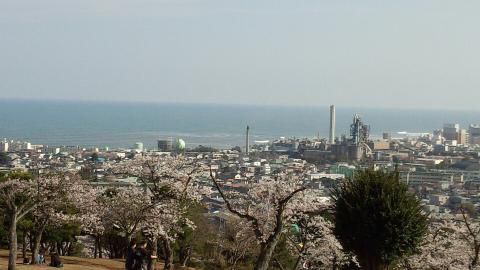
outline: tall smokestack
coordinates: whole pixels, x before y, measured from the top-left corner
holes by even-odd
[[[334,144],[335,142],[335,127],[336,123],[335,116],[335,107],[336,106],[332,105],[330,107],[330,123],[329,138],[329,142],[330,144]]]
[[[247,124],[246,133],[246,153],[248,156],[249,152],[249,129],[250,129],[248,125]]]

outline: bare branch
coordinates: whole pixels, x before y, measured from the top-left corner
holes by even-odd
[[[253,223],[254,229],[255,234],[258,239],[261,239],[263,235],[259,228],[259,223],[258,219],[253,216],[248,214],[249,213],[242,213],[235,209],[234,208],[229,200],[225,195],[223,191],[220,186],[216,180],[212,170],[210,167],[210,177],[212,180],[216,188],[220,194],[220,195],[226,204],[228,210],[239,217],[247,220]]]

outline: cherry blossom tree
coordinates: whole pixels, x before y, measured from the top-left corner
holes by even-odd
[[[183,230],[181,220],[184,213],[179,212],[178,206],[176,206],[171,203],[164,204],[156,204],[154,208],[150,210],[146,218],[143,228],[143,232],[150,240],[153,251],[153,255],[157,253],[156,247],[160,239],[165,253],[165,260],[164,269],[173,269],[173,249],[171,245],[175,240],[178,233],[179,233]],[[195,228],[193,224],[192,225],[187,218],[186,221],[191,228]]]
[[[306,265],[310,265],[309,269],[339,269],[346,264],[350,263],[351,259],[346,253],[344,253],[340,244],[333,234],[333,224],[329,221],[319,214],[299,213],[292,217],[293,225],[293,234],[288,234],[288,238],[293,248],[294,252],[298,254],[294,270],[301,269]]]
[[[240,261],[245,259],[250,253],[254,253],[257,248],[257,241],[247,221],[242,220],[235,216],[234,216],[225,220],[225,226],[216,244],[220,247],[218,255],[225,259],[225,264],[232,269],[235,269]]]
[[[57,176],[60,180],[57,184],[42,188],[37,188],[36,195],[39,199],[40,203],[32,210],[31,214],[33,217],[34,230],[32,256],[32,263],[36,262],[35,258],[38,256],[42,237],[46,227],[54,225],[57,226],[71,222],[75,222],[76,217],[78,213],[78,208],[85,202],[81,199],[84,193],[82,192],[88,184],[87,182],[82,180],[78,175],[72,174],[58,174]]]
[[[441,216],[435,216],[431,218],[428,233],[419,253],[404,260],[400,265],[399,269],[417,270],[422,269],[447,270],[474,269],[478,269],[478,240],[480,229],[480,225],[468,216],[464,210],[460,208],[460,215],[455,215],[445,214]]]
[[[102,196],[102,191],[90,185],[82,185],[76,193],[78,194],[76,207],[79,213],[73,217],[81,226],[82,231],[86,234],[94,238],[94,258],[103,257],[103,251],[101,243],[101,239],[106,230],[106,222],[104,221],[104,217],[109,210],[106,205],[104,196]]]
[[[470,258],[469,263],[469,267],[472,269],[479,267],[480,243],[480,226],[479,222],[470,217],[465,208],[463,206],[460,207],[462,227],[463,227],[462,237],[465,241],[469,249],[468,253]]]
[[[303,210],[308,207],[311,212],[319,211],[322,203],[316,200],[317,196],[309,196],[312,191],[304,182],[305,178],[303,174],[298,175],[281,172],[273,176],[271,179],[263,180],[250,186],[249,191],[245,194],[237,192],[225,192],[216,178],[212,170],[210,176],[217,190],[224,201],[227,208],[233,214],[247,222],[252,230],[259,244],[260,248],[259,254],[256,261],[254,269],[259,270],[266,270],[269,266],[274,251],[283,233],[287,230],[292,221],[291,217],[296,213]]]
[[[28,180],[10,179],[0,184],[0,200],[4,206],[9,219],[9,255],[8,270],[13,270],[16,268],[17,248],[17,231],[16,233],[17,222],[23,218],[27,214],[31,211],[37,202],[28,199],[32,192],[32,188],[30,183]]]
[[[151,199],[143,190],[136,187],[127,187],[129,188],[121,189],[109,190],[105,196],[104,194],[104,206],[107,210],[103,212],[102,220],[107,228],[118,230],[124,239],[125,249],[128,247],[128,244],[135,233],[140,231],[148,215],[150,209]]]
[[[10,224],[9,233],[9,255],[8,270],[14,270],[16,266],[17,248],[17,234],[16,229],[18,221],[22,220],[26,215],[32,212],[35,208],[40,207],[46,208],[56,203],[58,198],[61,196],[64,189],[68,184],[69,178],[56,175],[40,176],[31,179],[17,173],[13,173],[0,183],[0,203],[4,206],[5,210],[8,215]]]
[[[173,250],[171,245],[177,235],[184,226],[194,228],[194,224],[185,216],[190,203],[199,202],[203,194],[207,194],[210,190],[197,183],[199,179],[206,174],[206,167],[194,160],[183,156],[169,157],[163,157],[145,154],[132,160],[122,162],[114,166],[111,170],[117,174],[123,174],[131,176],[136,176],[143,184],[149,196],[150,200],[146,205],[145,210],[146,215],[143,230],[145,234],[149,236],[154,255],[157,253],[157,242],[161,240],[165,254],[165,269],[173,269]],[[154,266],[155,260],[151,260]]]

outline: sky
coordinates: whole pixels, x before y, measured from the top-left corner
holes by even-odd
[[[60,99],[94,101],[128,101],[319,106],[334,104],[341,106],[408,108],[435,108],[477,110],[480,99],[480,1],[476,0],[404,0],[400,1],[334,0],[134,0],[0,0],[0,99]]]

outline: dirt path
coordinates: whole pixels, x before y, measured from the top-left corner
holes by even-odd
[[[65,266],[61,270],[124,270],[124,261],[116,259],[91,259],[75,257],[70,257],[64,256],[60,258]],[[50,270],[55,269],[46,265],[23,265],[21,259],[17,259],[17,270]],[[8,262],[8,250],[0,250],[0,269],[6,269]],[[158,262],[157,269],[163,269],[163,264]],[[49,262],[49,258],[47,256],[47,263]]]

